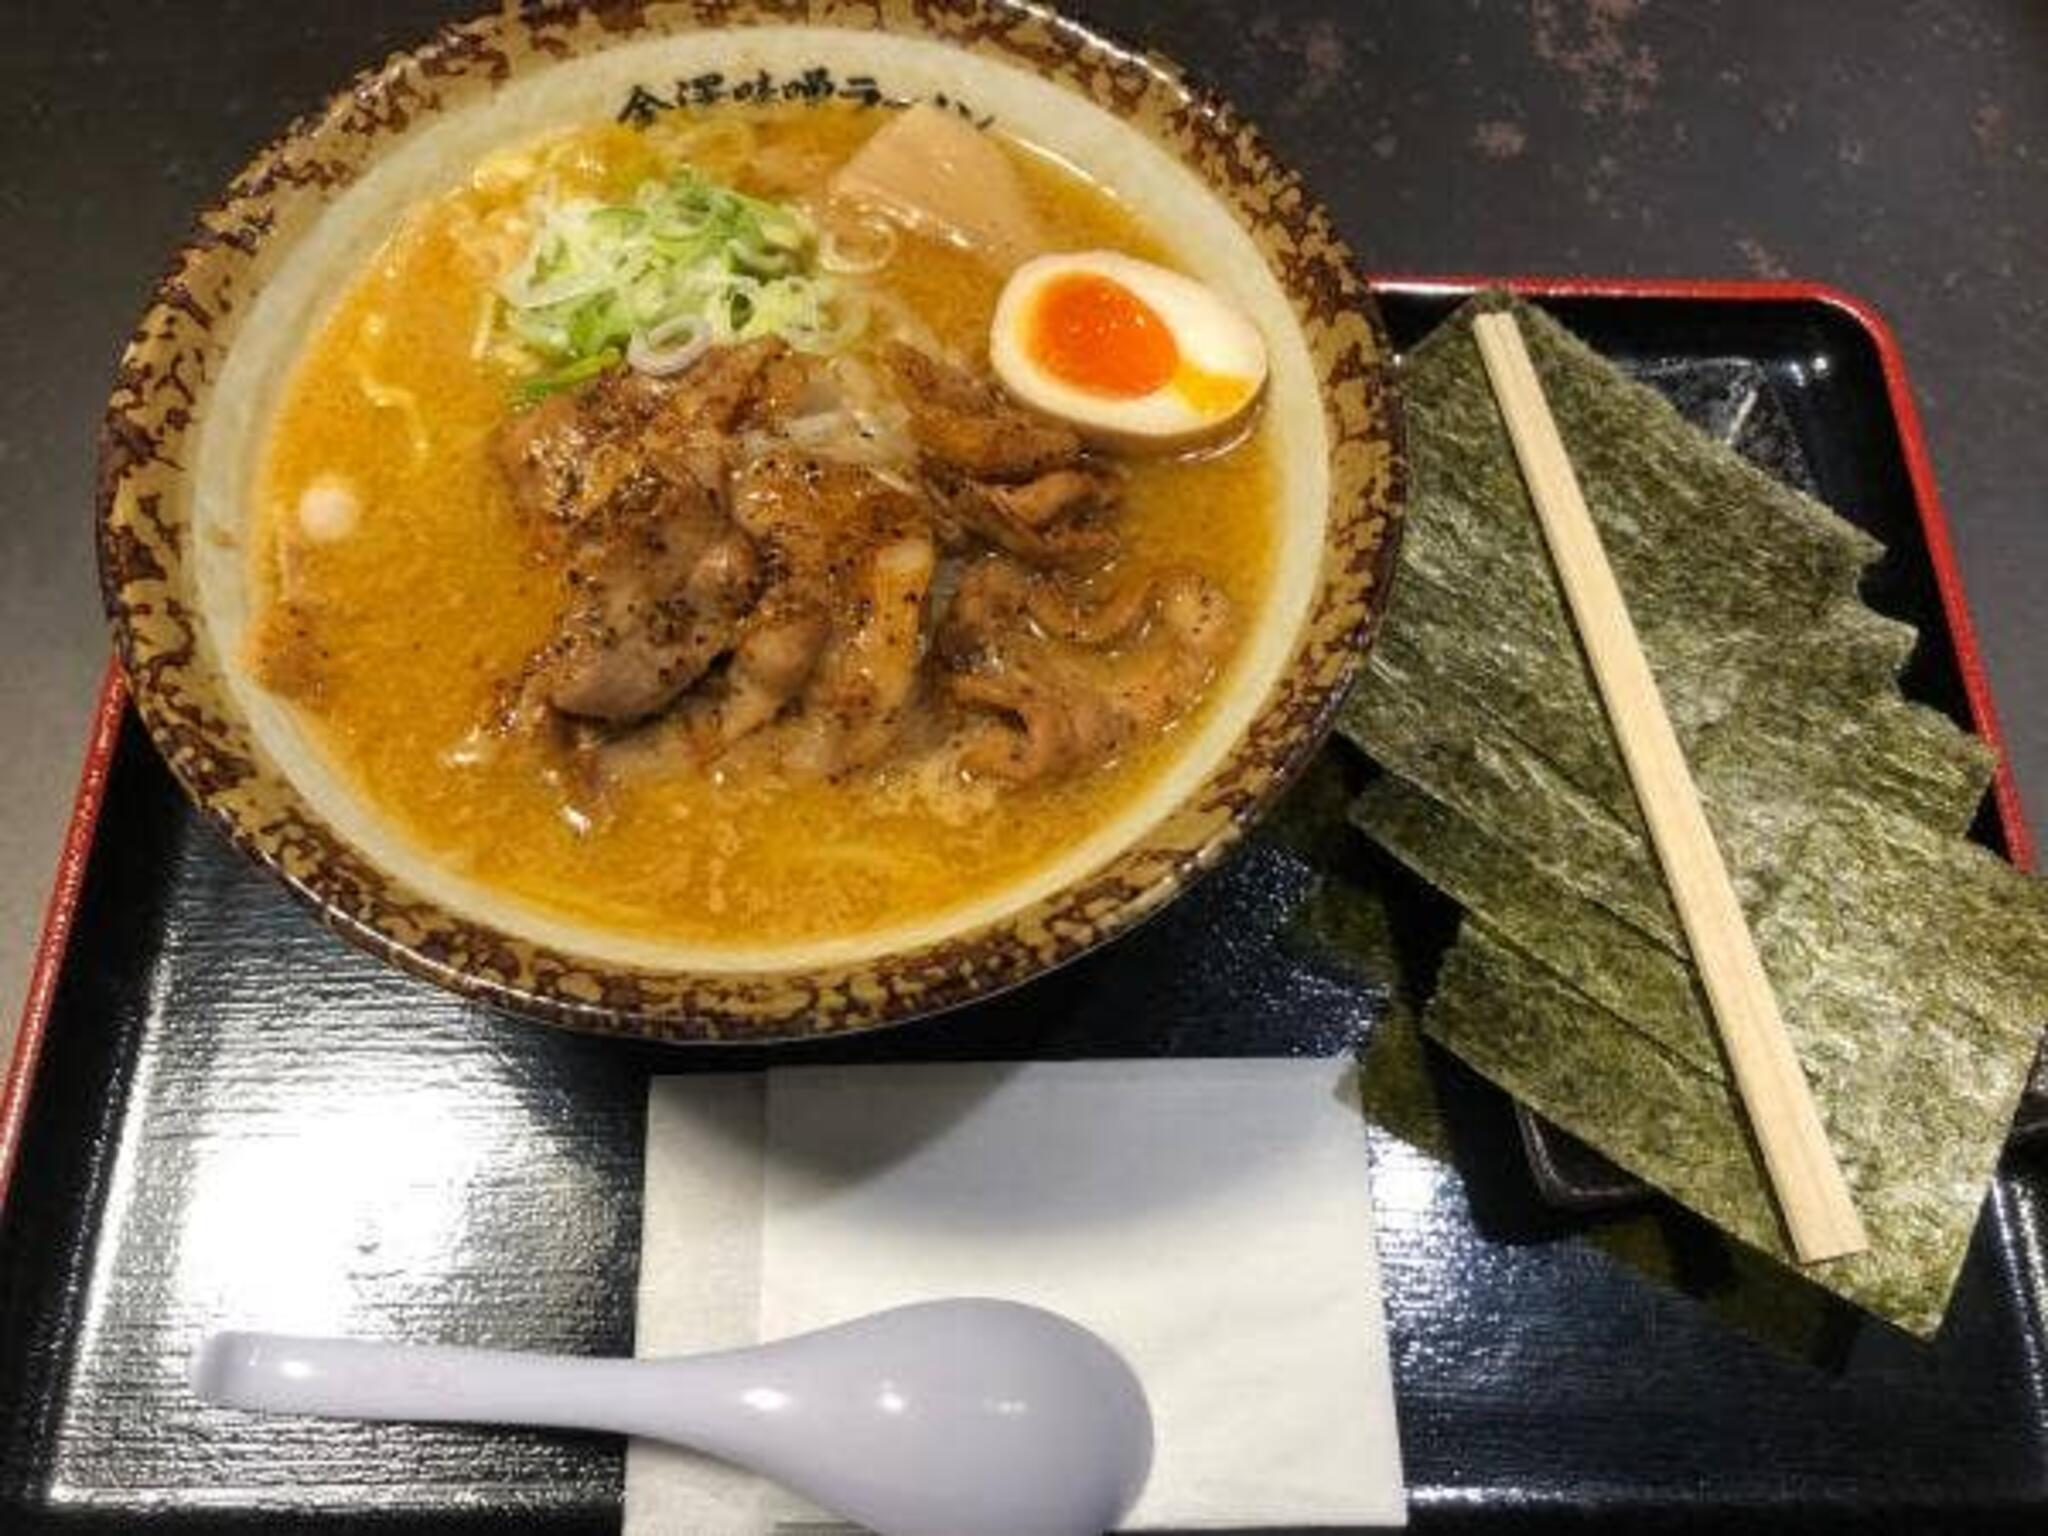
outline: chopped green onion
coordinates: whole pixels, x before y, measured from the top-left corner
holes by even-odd
[[[622,355],[617,348],[605,348],[548,374],[527,380],[519,386],[517,393],[522,403],[529,404],[537,403],[551,395],[574,387],[610,369],[621,361]]]
[[[643,183],[626,204],[538,195],[537,229],[526,255],[498,285],[498,324],[547,370],[521,388],[531,401],[593,377],[632,355],[650,355],[649,337],[684,320],[700,325],[710,344],[724,344],[776,333],[805,351],[834,352],[855,340],[865,322],[865,306],[835,278],[817,271],[817,232],[799,211],[720,187],[687,168],[666,179]]]

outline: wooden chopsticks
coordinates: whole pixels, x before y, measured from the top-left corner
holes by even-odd
[[[1794,1250],[1808,1264],[1868,1249],[1868,1240],[1792,1046],[1728,873],[1514,315],[1496,312],[1476,319],[1472,329],[1699,973]]]

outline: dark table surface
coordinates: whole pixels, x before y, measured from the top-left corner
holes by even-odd
[[[2048,597],[2048,296],[2048,5],[2039,0],[1907,0],[1884,4],[1787,4],[1782,0],[1270,0],[1097,3],[1075,8],[1181,60],[1234,96],[1310,179],[1372,270],[1792,276],[1833,281],[1876,302],[1903,337],[2023,789],[2048,796],[2048,669],[2037,612]],[[361,66],[483,0],[246,0],[64,4],[11,5],[0,60],[0,330],[10,357],[0,376],[0,709],[11,730],[0,764],[0,1019],[10,1017],[105,643],[90,572],[92,433],[119,345],[192,213],[266,139]]]

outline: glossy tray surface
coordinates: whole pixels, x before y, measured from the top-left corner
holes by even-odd
[[[617,1529],[623,1449],[604,1437],[249,1418],[201,1407],[183,1387],[183,1361],[204,1327],[229,1321],[372,1336],[609,1353],[631,1349],[645,1086],[650,1073],[754,1066],[758,1053],[667,1051],[571,1036],[497,1015],[408,979],[340,943],[190,813],[132,719],[115,726],[98,817],[23,1093],[20,1146],[0,1228],[0,1531],[126,1529],[146,1515],[168,1530],[599,1531]],[[1438,1062],[1463,1177],[1376,1134],[1375,1191],[1415,1523],[1421,1530],[1865,1527],[1884,1516],[1913,1528],[2040,1529],[2048,1516],[2048,1154],[2038,1145],[2009,1153],[1944,1334],[1927,1347],[1831,1306],[1795,1352],[1726,1325],[1698,1300],[1730,1275],[1728,1248],[1676,1212],[1663,1212],[1677,1284],[1650,1284],[1597,1243],[1614,1221],[1545,1203],[1508,1102],[1451,1064]],[[1380,992],[1289,947],[1282,930],[1310,891],[1310,873],[1284,851],[1260,843],[1134,936],[1002,1000],[882,1035],[780,1051],[775,1060],[1333,1053],[1363,1040],[1383,1006]],[[1893,546],[1874,599],[1928,631],[1910,680],[1916,695],[1970,718],[1968,642],[1915,509],[1912,456],[1887,393],[1882,350],[1854,315],[1818,297],[1757,292],[1554,296],[1562,319],[1706,412],[1735,385],[1766,381],[1773,422],[1826,498]],[[1452,292],[1394,287],[1383,302],[1399,339],[1411,342],[1452,307]],[[1447,914],[1426,892],[1404,885],[1419,951],[1441,940]],[[2025,834],[1991,806],[1978,827],[1987,843],[2023,851]]]

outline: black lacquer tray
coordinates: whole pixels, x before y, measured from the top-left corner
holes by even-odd
[[[260,1419],[202,1408],[184,1388],[183,1361],[203,1328],[228,1319],[387,1337],[610,1353],[631,1349],[645,1087],[650,1074],[758,1065],[760,1053],[676,1052],[556,1033],[444,995],[342,945],[188,810],[114,685],[106,702],[0,1127],[13,1170],[0,1223],[0,1530],[467,1531],[610,1531],[618,1525],[623,1447],[606,1437]],[[1721,1242],[1668,1207],[1660,1217],[1679,1265],[1672,1283],[1651,1283],[1597,1242],[1614,1218],[1545,1201],[1510,1103],[1448,1062],[1437,1062],[1463,1176],[1376,1136],[1374,1184],[1414,1522],[1419,1529],[2045,1529],[2048,1514],[2048,1149],[2010,1150],[1943,1335],[1925,1346],[1829,1303],[1819,1350],[1792,1351],[1725,1323],[1697,1299],[1731,1263]],[[1923,628],[1911,691],[1986,730],[1990,711],[1898,361],[1881,327],[1842,297],[1793,285],[1525,284],[1598,347],[1648,373],[1712,425],[1715,410],[1765,413],[1733,435],[1783,473],[1800,475],[1892,547],[1872,599]],[[1116,946],[1001,1000],[881,1035],[787,1049],[776,1060],[1338,1052],[1366,1038],[1384,995],[1283,942],[1312,875],[1280,849],[1255,842],[1223,872]],[[1470,285],[1414,282],[1382,289],[1396,338],[1412,342]],[[1604,1178],[1552,1134],[1530,1127],[1551,1192],[1584,1196]],[[2007,780],[1979,820],[1982,839],[2024,862],[2026,836]],[[1422,948],[1447,925],[1428,892],[1402,886]]]

